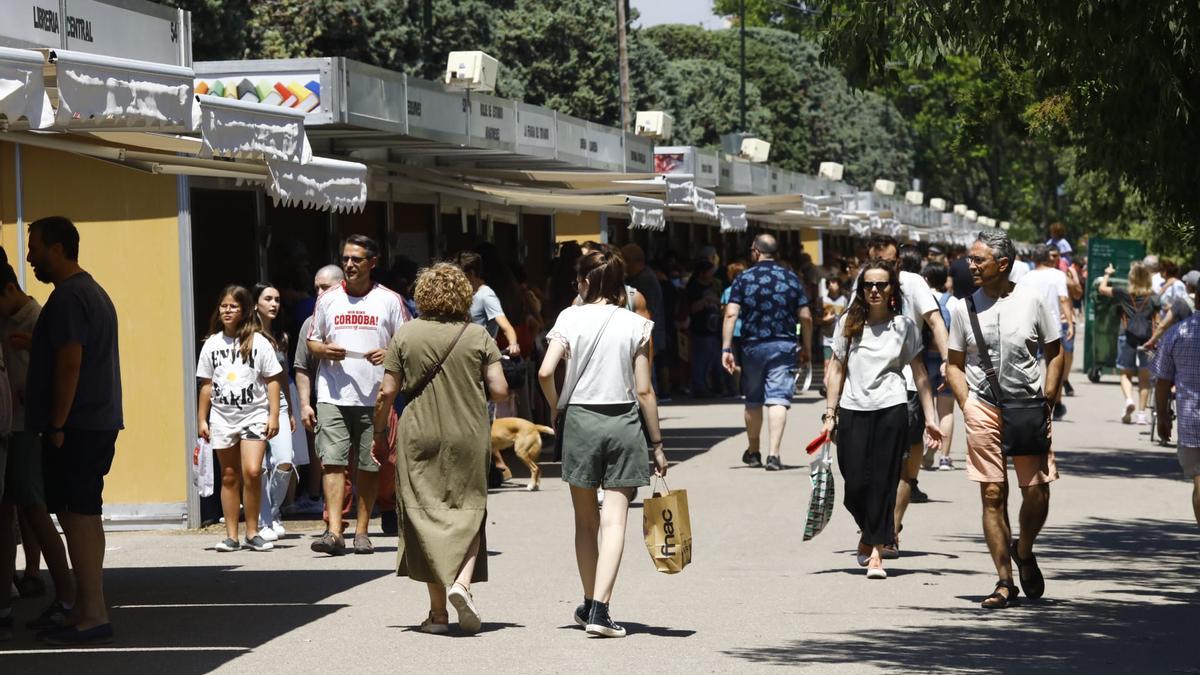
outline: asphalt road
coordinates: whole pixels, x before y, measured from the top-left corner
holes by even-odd
[[[108,539],[106,582],[118,639],[112,648],[75,651],[44,650],[24,631],[0,647],[0,672],[174,673],[443,672],[655,671],[659,672],[742,671],[782,665],[822,672],[1083,670],[1097,672],[1200,672],[1194,633],[1200,624],[1200,594],[1196,586],[1200,535],[1189,506],[1190,485],[1181,478],[1173,449],[1150,445],[1145,429],[1119,424],[1120,398],[1112,378],[1093,386],[1077,373],[1077,394],[1054,434],[1062,478],[1053,487],[1050,519],[1036,549],[1048,581],[1045,599],[1001,612],[985,613],[977,604],[992,588],[994,573],[981,538],[978,489],[959,472],[923,472],[920,485],[934,501],[911,507],[902,541],[903,557],[889,563],[887,581],[868,581],[853,559],[856,527],[840,504],[827,530],[809,543],[801,539],[810,485],[803,445],[815,435],[822,406],[813,393],[798,401],[790,413],[784,459],[789,469],[778,474],[745,468],[738,461],[745,442],[737,403],[674,404],[663,407],[672,487],[690,493],[695,562],[678,576],[655,573],[640,536],[640,508],[634,511],[611,612],[631,633],[624,641],[589,638],[571,623],[571,613],[581,595],[574,564],[569,498],[555,464],[547,464],[542,492],[526,493],[522,467],[512,485],[492,493],[488,518],[491,580],[474,588],[485,629],[476,636],[428,636],[414,630],[427,611],[425,586],[393,576],[394,540],[376,536],[377,555],[329,558],[309,552],[308,543],[318,524],[292,522],[294,533],[272,553],[215,553],[216,533],[114,533]],[[32,617],[41,604],[18,602],[18,619]],[[953,444],[956,460],[965,452],[960,419]]]

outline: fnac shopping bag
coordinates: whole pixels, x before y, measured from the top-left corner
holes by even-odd
[[[210,442],[198,437],[192,456],[192,468],[193,484],[201,497],[207,497],[212,495],[214,491],[213,456],[213,450]]]
[[[657,571],[669,574],[678,573],[692,561],[692,535],[686,490],[671,491],[668,487],[665,493],[655,491],[653,495],[643,501],[643,522],[644,538],[648,551]],[[667,484],[663,481],[664,489]]]

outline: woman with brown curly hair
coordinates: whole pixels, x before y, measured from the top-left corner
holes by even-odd
[[[926,419],[925,431],[934,450],[940,444],[941,434],[928,375],[924,364],[922,334],[915,322],[903,314],[899,277],[894,263],[875,258],[864,266],[850,307],[837,323],[832,341],[833,359],[828,363],[827,408],[822,418],[825,433],[838,428],[837,459],[845,484],[844,504],[862,531],[857,553],[858,564],[868,567],[868,579],[883,579],[887,576],[882,564],[883,546],[894,541],[896,490],[908,437],[907,391],[903,369],[910,363]]]
[[[487,402],[507,399],[508,392],[496,344],[483,327],[471,323],[469,315],[473,294],[472,286],[458,266],[441,262],[419,272],[413,293],[420,317],[400,327],[388,347],[384,362],[385,375],[375,408],[376,450],[387,448],[386,430],[389,413],[398,394],[407,402],[396,428],[395,446],[398,513],[398,575],[427,583],[431,610],[420,628],[427,633],[449,632],[448,600],[456,609],[460,629],[475,634],[482,625],[471,594],[471,583],[487,581],[485,530],[487,483],[490,450]]]

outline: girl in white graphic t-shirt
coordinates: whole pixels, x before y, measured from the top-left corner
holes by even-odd
[[[210,322],[211,334],[203,344],[197,368],[197,376],[201,384],[198,415],[199,436],[212,444],[221,464],[221,501],[228,536],[214,548],[225,553],[240,548],[238,537],[239,506],[244,504],[246,515],[246,546],[257,551],[270,550],[274,546],[259,534],[257,514],[260,510],[262,466],[267,442],[279,432],[280,386],[277,376],[282,370],[271,342],[257,330],[259,326],[250,294],[243,286],[230,285],[223,290]]]

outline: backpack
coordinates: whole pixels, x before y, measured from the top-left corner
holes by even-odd
[[[1151,337],[1153,330],[1151,318],[1153,311],[1142,311],[1151,308],[1151,296],[1143,296],[1140,300],[1131,296],[1133,311],[1127,319],[1125,330],[1128,339],[1137,345],[1145,342]]]

